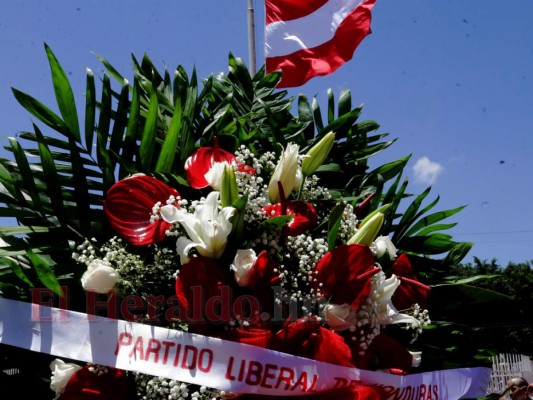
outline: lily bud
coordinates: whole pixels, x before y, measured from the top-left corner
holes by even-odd
[[[221,203],[222,207],[228,207],[232,205],[234,201],[238,199],[238,188],[234,168],[226,163],[222,174],[220,194]]]
[[[314,146],[310,149],[304,158],[302,162],[302,172],[305,177],[309,176],[315,172],[324,162],[332,148],[334,143],[335,137],[335,132],[329,132]]]
[[[360,244],[364,245],[369,246],[373,243],[377,236],[383,224],[384,220],[384,214],[380,212],[376,212],[371,218],[361,225],[359,229],[346,244]]]
[[[387,214],[389,207],[390,209],[391,204],[389,203],[384,205],[383,205],[377,209],[369,213],[360,223],[360,227],[362,227],[368,221],[376,214],[379,213]]]
[[[289,144],[283,152],[272,176],[268,186],[268,193],[271,203],[278,203],[281,199],[278,185],[280,181],[285,197],[288,198],[293,190],[294,190],[298,168],[298,156],[299,146],[295,144]]]

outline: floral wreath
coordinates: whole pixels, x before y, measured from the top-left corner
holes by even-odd
[[[436,224],[463,208],[427,214],[437,201],[420,210],[429,188],[402,211],[399,206],[406,197],[407,182],[400,179],[408,157],[368,171],[368,159],[394,143],[379,141],[387,135],[370,134],[380,126],[372,121],[356,122],[362,108],[351,109],[348,91],[341,96],[338,119],[332,118],[333,99],[328,124],[324,127],[316,104],[313,110],[304,97],[299,98],[299,116],[290,116],[291,100],[274,91],[280,75],[259,73],[251,78],[241,60],[230,57],[230,75],[209,77],[198,95],[195,75],[190,81],[180,66],[173,81],[159,74],[146,56],[140,64],[134,58],[135,80],[132,86],[103,58],[107,71],[122,83],[122,92],[109,92],[109,76],[104,73],[102,101],[95,101],[93,72],[88,73],[88,105],[85,144],[74,121],[70,86],[54,54],[47,48],[63,119],[29,96],[15,90],[16,97],[35,117],[66,138],[63,154],[68,154],[67,168],[52,168],[53,146],[62,147],[60,140],[42,134],[38,128],[23,138],[38,142],[42,174],[32,174],[39,181],[28,199],[18,195],[15,179],[22,179],[25,164],[16,142],[11,142],[19,165],[3,162],[3,183],[11,197],[6,204],[15,209],[28,200],[36,213],[44,210],[47,232],[60,232],[70,238],[73,273],[63,275],[56,264],[32,250],[9,264],[15,271],[21,259],[42,266],[38,279],[58,294],[63,280],[71,293],[81,286],[87,293],[119,301],[126,296],[137,296],[149,305],[128,316],[136,322],[158,325],[265,348],[337,365],[404,375],[419,367],[424,356],[417,344],[425,328],[432,326],[427,308],[434,271],[430,267],[460,261],[472,245],[455,241],[438,231],[455,225]],[[133,392],[140,398],[227,398],[237,395],[144,374],[131,374],[109,367],[71,363],[59,359],[52,362],[51,387],[59,398],[125,398]],[[327,394],[341,398],[380,398],[379,389],[363,386]],[[27,230],[26,243],[36,243],[37,236]],[[450,253],[444,260],[431,260],[432,254]],[[86,217],[81,210],[85,205],[92,215]],[[38,203],[39,191],[49,197]],[[19,238],[12,237],[6,243],[13,246]],[[4,285],[5,294],[16,285]],[[112,112],[113,96],[119,101]],[[430,266],[422,275],[420,265]],[[64,175],[75,180],[65,184]],[[148,302],[159,295],[164,300]],[[28,227],[31,221],[19,218]],[[61,208],[53,202],[62,199]]]

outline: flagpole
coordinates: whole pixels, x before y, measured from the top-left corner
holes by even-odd
[[[253,0],[248,0],[248,8],[247,12],[248,26],[248,48],[249,66],[249,70],[252,75],[255,75],[256,71],[256,58],[255,35],[254,10]]]

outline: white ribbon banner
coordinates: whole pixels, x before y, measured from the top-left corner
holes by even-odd
[[[387,399],[416,400],[457,399],[483,397],[489,382],[491,369],[485,368],[470,368],[438,371],[400,376],[374,371],[359,370],[315,361],[249,345],[153,326],[95,316],[72,311],[0,298],[0,343],[65,358],[168,378],[235,393],[255,393],[275,396],[302,395],[362,384],[381,387],[388,395]]]

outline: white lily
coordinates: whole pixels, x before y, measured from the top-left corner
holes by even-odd
[[[285,197],[288,197],[294,189],[297,181],[298,163],[298,158],[299,146],[296,144],[288,144],[286,149],[283,151],[269,183],[268,188],[268,193],[271,203],[276,203],[280,201],[280,195],[278,186],[278,182],[281,182]]]
[[[373,279],[372,288],[370,295],[372,300],[376,305],[376,310],[379,324],[383,325],[405,323],[413,325],[418,327],[420,325],[419,321],[415,318],[406,314],[401,313],[396,309],[391,300],[394,293],[397,288],[402,282],[394,274],[388,279],[383,272],[379,272]]]
[[[182,209],[177,208],[173,206],[163,206],[160,211],[162,218],[169,223],[178,223],[183,226],[187,233],[188,237],[183,236],[178,238],[176,246],[182,264],[189,262],[189,254],[192,249],[196,248],[199,254],[203,256],[217,259],[221,257],[226,247],[228,235],[231,233],[232,225],[229,220],[235,212],[235,208],[231,207],[224,207],[219,212],[218,207],[219,192],[214,191],[209,193],[203,205],[198,206],[193,215]]]

